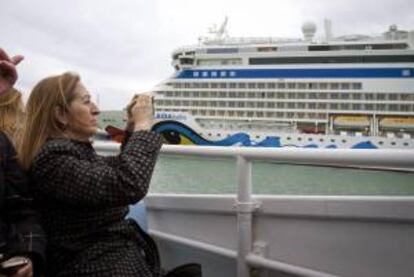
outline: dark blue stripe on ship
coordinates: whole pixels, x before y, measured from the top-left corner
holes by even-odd
[[[414,78],[414,68],[343,68],[341,69],[246,69],[224,70],[183,70],[177,74],[176,78],[181,79],[219,79],[264,78]]]

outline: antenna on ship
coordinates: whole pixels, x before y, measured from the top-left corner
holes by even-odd
[[[228,17],[226,15],[225,18],[223,22],[219,28],[214,24],[213,26],[209,28],[209,33],[215,36],[216,39],[223,38],[226,34],[227,36],[227,31],[226,29],[228,21]]]
[[[325,19],[324,22],[325,38],[328,43],[332,38],[333,34],[332,36],[332,23],[330,19]]]
[[[218,30],[217,31],[217,36],[221,37],[225,34],[227,34],[226,28],[227,26],[228,20],[228,16],[226,15],[224,20],[222,24]]]

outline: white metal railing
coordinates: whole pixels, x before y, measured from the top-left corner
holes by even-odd
[[[253,253],[252,232],[252,215],[259,205],[252,200],[251,167],[251,162],[255,160],[264,160],[282,163],[301,164],[367,168],[390,169],[395,170],[414,171],[414,150],[393,150],[387,149],[365,150],[335,149],[269,148],[219,147],[186,146],[164,145],[161,150],[161,154],[209,157],[231,157],[237,159],[237,176],[238,190],[236,202],[237,220],[237,252],[222,248],[156,231],[150,231],[151,235],[167,240],[201,249],[229,257],[237,256],[237,277],[249,277],[249,266],[263,267],[302,276],[317,276],[322,277],[333,276],[327,273],[267,259]],[[96,151],[103,153],[115,153],[119,151],[119,144],[98,142],[94,144]]]

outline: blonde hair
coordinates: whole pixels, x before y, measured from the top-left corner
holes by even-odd
[[[40,149],[48,138],[61,135],[64,131],[65,127],[62,123],[58,121],[56,113],[57,108],[67,113],[70,104],[74,98],[74,92],[76,84],[81,80],[78,74],[67,72],[61,75],[49,77],[42,80],[34,87],[31,93],[26,106],[26,119],[22,139],[19,150],[19,160],[23,168],[28,169]]]
[[[22,94],[17,90],[13,88],[9,88],[6,92],[0,94],[0,130],[7,135],[14,145],[16,147],[19,143],[21,135],[23,119],[23,108]]]

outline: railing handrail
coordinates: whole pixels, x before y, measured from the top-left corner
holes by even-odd
[[[232,147],[210,146],[192,146],[170,145],[162,145],[161,154],[174,155],[195,156],[221,158],[233,158],[242,157],[247,160],[252,161],[267,161],[303,165],[314,165],[363,168],[372,169],[401,170],[406,171],[414,171],[414,150],[392,149],[325,149],[303,148],[276,148],[254,147]],[[109,151],[114,152],[119,151],[119,143],[99,142],[94,142],[94,146],[97,151]]]

